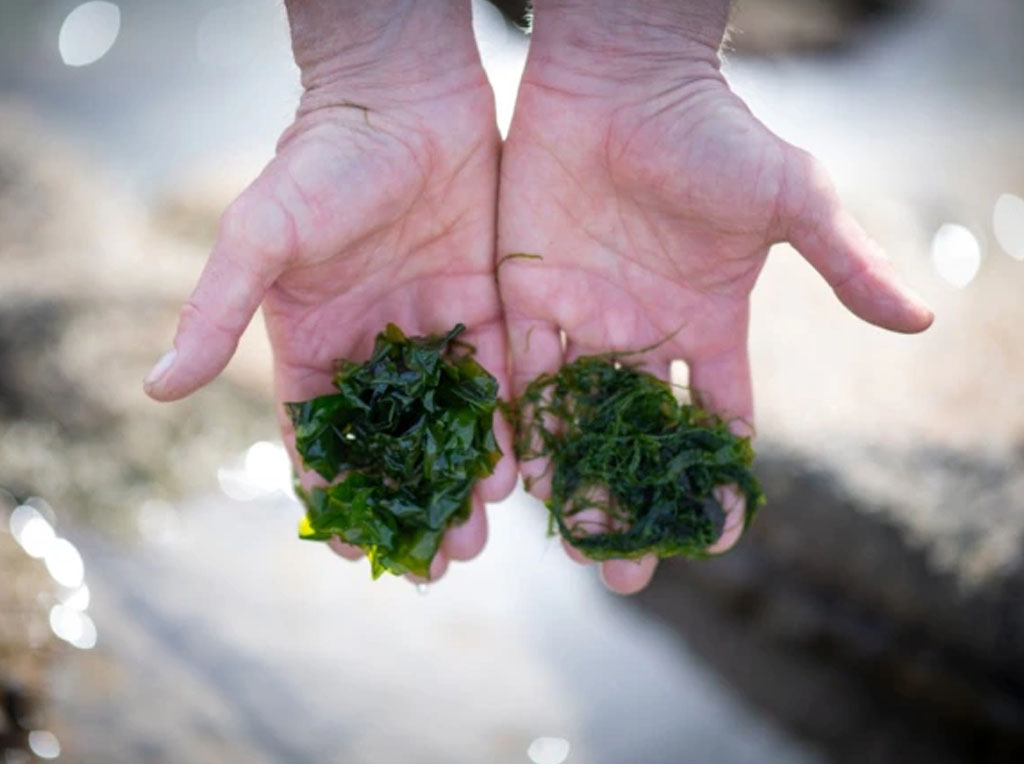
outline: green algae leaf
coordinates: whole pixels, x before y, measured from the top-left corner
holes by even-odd
[[[550,461],[552,489],[547,505],[551,515],[550,528],[591,559],[638,558],[650,552],[662,557],[677,555],[700,557],[721,536],[726,513],[714,491],[731,485],[743,500],[747,525],[765,500],[751,466],[754,455],[749,438],[733,435],[724,420],[691,404],[679,402],[669,384],[608,356],[580,357],[554,374],[543,374],[531,382],[517,404],[516,452],[521,460],[545,458]],[[573,522],[573,517],[588,508],[605,512],[612,523],[603,531],[584,530]]]
[[[473,482],[490,474],[501,456],[493,431],[493,416],[497,403],[498,381],[472,358],[473,348],[455,339],[466,329],[460,324],[442,336],[409,337],[391,323],[377,338],[370,359],[363,364],[340,360],[333,382],[337,392],[302,402],[284,404],[295,428],[296,448],[305,466],[315,471],[331,485],[298,491],[307,511],[299,526],[301,538],[324,541],[334,536],[365,551],[375,579],[385,571],[398,575],[410,572],[425,578],[447,528],[469,518]]]

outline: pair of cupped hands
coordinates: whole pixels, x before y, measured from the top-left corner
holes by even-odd
[[[336,359],[366,360],[376,335],[391,321],[411,335],[444,332],[461,322],[481,364],[499,380],[501,398],[514,399],[534,377],[582,354],[648,348],[639,361],[645,370],[666,380],[675,359],[688,363],[690,389],[741,432],[752,430],[753,410],[747,343],[750,294],[772,243],[790,241],[825,279],[848,309],[870,323],[901,332],[920,332],[932,322],[929,309],[902,286],[877,246],[842,208],[831,183],[814,159],[769,132],[731,91],[719,69],[718,50],[727,22],[728,0],[591,0],[538,0],[533,37],[508,137],[503,143],[496,125],[493,94],[475,48],[469,0],[420,1],[288,0],[293,46],[304,89],[295,121],[280,138],[275,158],[223,215],[210,259],[183,311],[174,344],[146,379],[146,391],[158,401],[183,398],[216,377],[230,360],[240,336],[261,303],[274,354],[277,401],[301,401],[329,392]],[[450,561],[471,559],[485,546],[485,504],[509,495],[521,471],[537,495],[544,495],[543,466],[516,464],[509,425],[496,416],[495,431],[504,456],[492,476],[477,482],[470,519],[448,532],[430,571],[438,579]],[[602,580],[614,592],[633,593],[649,583],[657,560],[602,562]],[[714,551],[726,551],[741,535],[742,510],[732,511]],[[292,428],[282,411],[282,432],[295,460]],[[333,541],[336,552],[353,559],[360,551]],[[515,253],[540,255],[542,260],[503,259]]]

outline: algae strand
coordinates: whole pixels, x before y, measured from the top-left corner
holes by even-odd
[[[733,487],[744,505],[745,524],[749,524],[764,500],[758,480],[751,469],[753,453],[749,437],[734,436],[723,419],[692,404],[679,401],[669,384],[610,355],[583,357],[531,382],[517,403],[516,452],[521,460],[548,458],[551,475],[550,520],[566,541],[592,559],[637,558],[650,552],[662,557],[677,555],[700,557],[721,536],[726,514],[716,489]],[[606,530],[585,530],[573,521],[574,516],[589,508],[605,512],[610,522]]]

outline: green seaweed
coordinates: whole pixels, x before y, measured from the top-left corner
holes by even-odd
[[[306,467],[317,472],[330,486],[298,490],[307,510],[299,528],[301,538],[324,541],[334,536],[365,551],[375,579],[385,571],[398,575],[409,572],[425,578],[447,528],[466,520],[471,510],[471,491],[476,479],[490,475],[501,454],[493,434],[493,414],[497,404],[498,381],[473,359],[473,348],[455,339],[465,328],[461,323],[442,336],[408,337],[392,323],[377,337],[371,358],[363,364],[339,360],[334,382],[337,392],[302,402],[284,404],[295,428],[296,448]]]
[[[637,558],[650,552],[662,557],[677,555],[700,557],[721,536],[726,514],[716,489],[732,486],[744,504],[745,525],[749,525],[765,498],[751,467],[753,455],[750,438],[733,435],[724,419],[689,403],[680,402],[669,384],[610,355],[582,357],[551,374],[543,374],[532,381],[517,402],[516,452],[521,460],[547,458],[551,474],[550,525],[571,545],[592,559]],[[610,523],[604,530],[586,530],[572,518],[588,508],[606,512]]]

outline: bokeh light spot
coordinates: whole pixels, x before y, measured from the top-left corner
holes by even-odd
[[[91,601],[91,593],[88,586],[82,583],[79,587],[71,591],[61,598],[61,603],[66,607],[81,612],[87,611]]]
[[[981,259],[981,250],[978,240],[970,230],[959,224],[946,223],[942,225],[934,235],[931,248],[931,259],[934,267],[941,278],[954,287],[963,288],[973,281],[980,267]]]
[[[265,497],[276,492],[280,492],[288,496],[293,496],[291,463],[287,451],[280,442],[259,441],[250,446],[246,451],[239,462],[218,469],[218,481],[223,492],[232,499],[243,501],[249,501]]]
[[[57,637],[80,649],[86,650],[95,647],[97,639],[97,631],[94,623],[87,614],[58,603],[50,610],[49,621],[51,629]]]
[[[570,752],[570,744],[568,740],[558,737],[543,736],[533,740],[528,749],[528,756],[533,763],[542,764],[556,764],[564,762]]]
[[[50,760],[55,759],[60,756],[61,750],[60,743],[56,736],[49,731],[43,730],[32,730],[28,736],[28,743],[30,748],[35,755],[40,758]]]
[[[993,210],[993,225],[995,236],[1000,246],[1012,257],[1018,260],[1024,260],[1024,199],[1009,193],[1003,193],[998,199]]]
[[[247,450],[245,460],[245,470],[250,482],[263,488],[268,492],[276,490],[286,491],[291,485],[291,464],[286,450],[282,444],[265,441],[260,441],[255,443]]]
[[[65,18],[60,30],[58,40],[58,48],[62,61],[68,66],[79,67],[94,63],[107,54],[114,44],[120,31],[120,11],[117,5],[106,0],[92,0],[76,6]]]
[[[45,564],[52,578],[60,585],[70,588],[76,588],[82,584],[84,577],[84,564],[80,554],[75,546],[64,538],[58,538],[53,541],[47,549],[45,556]]]
[[[27,505],[22,505],[15,508],[11,514],[8,525],[11,534],[26,553],[35,558],[44,558],[56,537],[53,527],[35,508]]]

